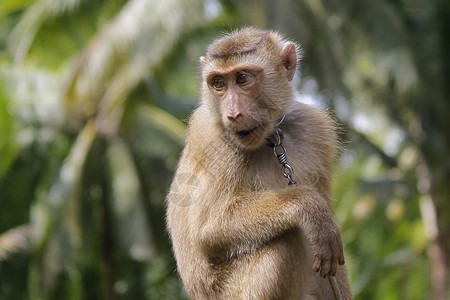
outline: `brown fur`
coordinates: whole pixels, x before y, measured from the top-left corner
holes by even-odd
[[[231,57],[255,52],[257,48],[261,45],[268,36],[268,32],[263,30],[256,30],[252,28],[244,28],[243,30],[229,34],[221,39],[221,40],[211,44],[207,50],[207,55],[212,57],[216,59],[220,58],[223,59],[227,59]]]
[[[277,33],[246,27],[213,42],[202,60],[202,73],[201,104],[190,119],[187,140],[167,200],[167,223],[179,272],[187,292],[192,299],[333,299],[329,281],[319,277],[335,275],[344,299],[352,299],[346,275],[340,231],[332,213],[331,172],[336,146],[336,139],[333,122],[324,111],[294,101],[294,92],[289,82],[295,71],[296,61],[295,44],[286,41]],[[297,186],[287,186],[287,180],[280,174],[280,167],[270,148],[263,142],[273,131],[275,125],[284,112],[288,116],[280,126],[284,133],[284,145],[287,150],[288,162],[293,168]],[[247,85],[240,85],[234,82],[239,70],[252,70],[251,79]],[[216,90],[210,81],[218,76],[227,80],[226,88]],[[256,128],[249,134],[241,133]]]

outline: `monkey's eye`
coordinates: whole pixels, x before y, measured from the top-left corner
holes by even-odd
[[[217,90],[219,90],[223,88],[226,84],[225,78],[218,76],[214,78],[213,78],[212,82],[212,86]]]
[[[236,75],[236,82],[241,85],[244,85],[249,82],[252,78],[253,77],[250,72],[246,71],[238,71]]]

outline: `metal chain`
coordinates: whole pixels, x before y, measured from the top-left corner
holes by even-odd
[[[282,144],[284,136],[283,131],[278,127],[276,127],[272,135],[266,139],[266,143],[268,146],[273,148],[274,155],[278,160],[281,166],[281,172],[283,176],[289,180],[289,185],[296,185],[297,183],[292,177],[293,172],[293,168],[287,163],[286,149]],[[283,116],[276,126],[280,125],[285,119],[285,114]],[[274,141],[271,139],[274,138]]]

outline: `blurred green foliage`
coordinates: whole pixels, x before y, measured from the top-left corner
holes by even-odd
[[[450,190],[449,112],[450,44],[450,5],[445,0],[421,1],[392,0],[360,1],[305,0],[301,1],[173,0],[162,1],[152,0],[5,0],[0,3],[0,299],[187,299],[176,273],[165,225],[164,198],[182,148],[186,121],[197,102],[197,62],[209,42],[224,31],[248,24],[279,30],[302,45],[304,55],[297,84],[300,100],[329,108],[339,122],[342,150],[336,163],[334,188],[336,216],[341,225],[353,292],[356,299],[447,299],[449,278]]]

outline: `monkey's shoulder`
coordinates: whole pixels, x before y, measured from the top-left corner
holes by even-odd
[[[293,121],[299,123],[300,126],[304,126],[313,125],[326,128],[326,129],[334,131],[335,127],[335,122],[326,109],[321,108],[317,107],[307,104],[296,101],[289,106],[287,116],[287,120]]]
[[[294,150],[301,166],[314,166],[309,169],[315,169],[320,168],[329,169],[334,161],[338,146],[335,122],[325,110],[302,103],[295,103],[287,115],[287,118],[283,128],[286,134],[286,146]]]
[[[336,137],[336,123],[326,110],[306,104],[298,102],[296,102],[291,105],[287,114],[286,125],[286,130],[290,132],[295,136],[298,136],[309,141],[313,141],[322,142],[326,141],[335,143]]]

